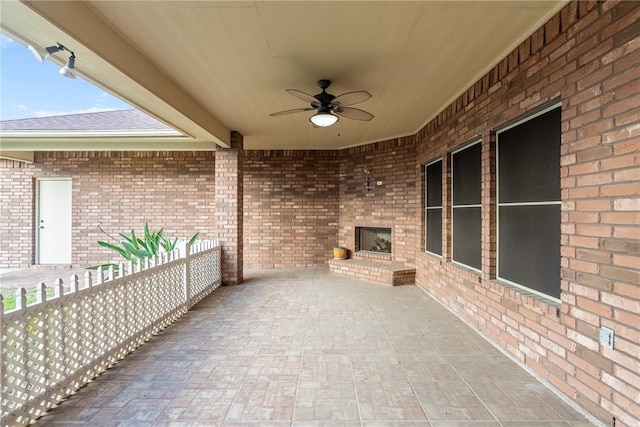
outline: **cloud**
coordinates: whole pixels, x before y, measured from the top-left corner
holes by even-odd
[[[22,110],[26,110],[27,108],[27,106],[23,104],[19,104],[15,106],[17,109]]]
[[[110,93],[103,90],[98,95],[96,99],[95,104],[97,106],[101,106],[106,103],[113,103],[114,101],[117,103],[125,103],[126,105],[126,101],[122,101],[121,99],[114,95]]]
[[[116,111],[116,108],[108,107],[97,107],[96,106],[83,109],[78,109],[70,111],[52,110],[54,111],[44,110],[39,110],[34,112],[34,117],[45,117],[65,115],[78,114],[93,113],[109,111]]]
[[[4,48],[10,46],[15,43],[15,41],[8,37],[4,35],[0,34],[0,47]]]

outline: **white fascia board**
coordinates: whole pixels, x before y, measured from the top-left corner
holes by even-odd
[[[71,135],[67,132],[59,137],[54,137],[49,133],[45,136],[37,136],[32,133],[28,136],[23,135],[19,137],[14,136],[0,135],[0,150],[5,151],[123,151],[127,150],[144,151],[152,150],[165,151],[215,151],[216,143],[212,141],[199,141],[182,135],[172,136],[165,136],[151,135],[147,132],[138,136],[129,134],[120,136],[103,134],[99,136],[91,135]]]

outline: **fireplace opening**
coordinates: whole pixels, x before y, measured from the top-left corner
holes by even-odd
[[[371,227],[356,227],[356,251],[363,251],[390,254],[392,253],[391,230],[390,228]]]

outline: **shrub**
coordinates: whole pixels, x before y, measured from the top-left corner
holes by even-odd
[[[178,243],[178,239],[172,239],[161,229],[150,233],[148,223],[145,222],[144,227],[143,238],[137,236],[133,229],[130,236],[123,233],[119,233],[123,240],[117,245],[104,241],[96,242],[101,246],[110,249],[116,252],[127,261],[131,261],[135,264],[146,258],[154,257],[162,251],[168,252],[172,252]],[[113,266],[116,271],[118,268],[118,264],[112,263],[108,263],[100,265],[89,267],[89,269],[106,268]],[[199,231],[189,239],[188,244],[191,245],[198,239]]]

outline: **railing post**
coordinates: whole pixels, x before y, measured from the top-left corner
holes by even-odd
[[[93,283],[98,284],[99,284],[103,283],[104,279],[104,275],[103,268],[99,266],[96,272],[96,281]]]
[[[90,334],[91,338],[90,344],[91,348],[91,352],[93,360],[96,361],[98,357],[98,338],[96,335],[96,330],[102,330],[101,325],[96,325],[96,318],[94,314],[96,309],[95,305],[91,305],[89,309],[87,314],[85,314],[87,323],[87,328]],[[93,279],[91,271],[87,271],[85,274],[85,283],[84,288],[88,289],[93,287]],[[97,271],[97,279],[102,276],[102,269],[100,266]],[[83,325],[79,324],[79,327],[84,327]],[[94,369],[91,369],[92,374]]]
[[[64,295],[64,290],[63,281],[60,277],[54,281],[54,296],[55,298],[59,298]]]
[[[16,290],[16,309],[22,309],[26,308],[27,302],[26,293],[26,289],[24,288],[20,288]]]
[[[47,297],[46,294],[46,286],[44,282],[40,282],[37,286],[36,291],[36,302],[39,304],[45,302]]]
[[[128,348],[129,327],[130,307],[131,307],[130,300],[130,294],[131,292],[128,286],[123,287],[119,285],[118,289],[114,288],[114,292],[119,292],[122,288],[124,294],[122,298],[125,301],[122,307],[117,310],[121,310],[121,316],[117,316],[118,320],[116,322],[118,323],[119,337],[123,349]],[[125,276],[125,263],[121,262],[118,265],[118,271],[117,278],[120,279]]]
[[[184,284],[185,306],[188,311],[192,308],[191,285],[191,264],[190,260],[191,256],[191,245],[187,242],[185,246],[185,259],[184,280]]]
[[[46,359],[49,352],[49,325],[47,321],[47,316],[43,314],[40,325],[36,326],[33,326],[33,337],[35,341],[35,348],[39,350],[35,351],[39,353]],[[39,282],[36,288],[36,304],[41,304],[47,301],[47,285],[43,282]],[[45,362],[45,368],[40,372],[45,378],[48,383],[51,379],[51,371]],[[33,357],[33,353],[27,353],[31,359],[38,360],[38,356]],[[62,279],[58,278],[54,283],[62,283]]]
[[[70,293],[73,293],[78,292],[79,288],[79,279],[77,275],[75,274],[73,274],[70,279]]]

